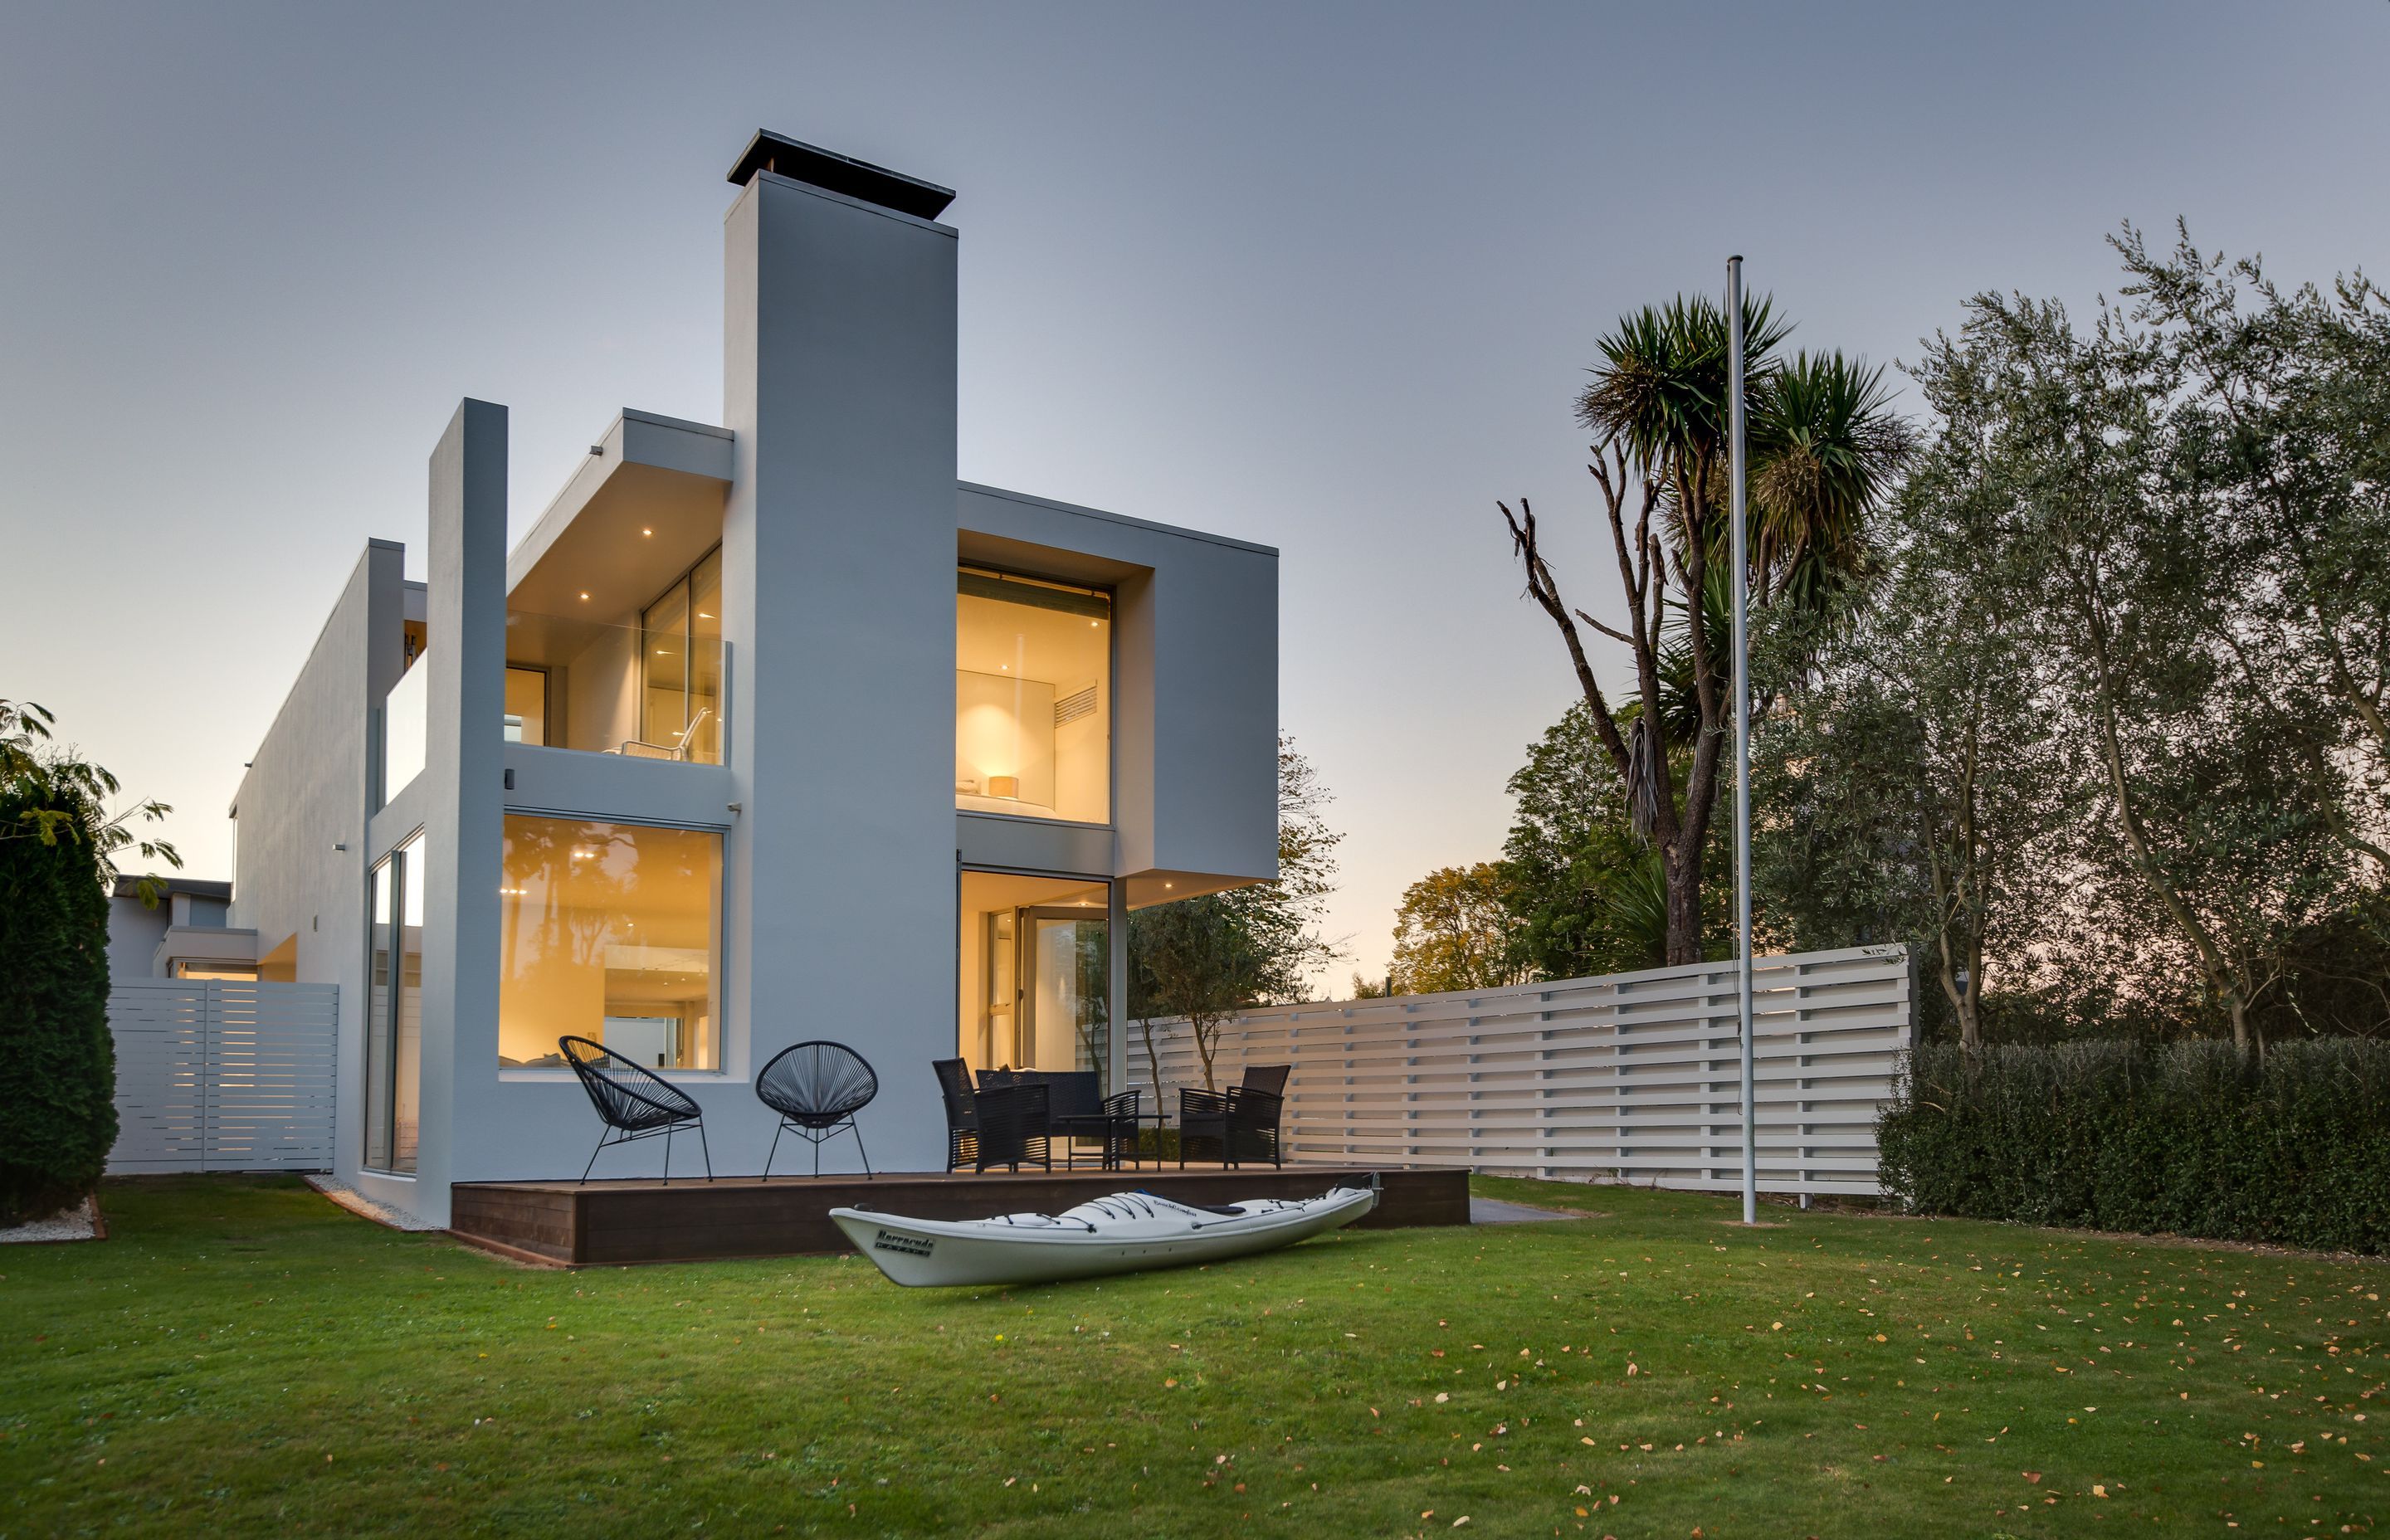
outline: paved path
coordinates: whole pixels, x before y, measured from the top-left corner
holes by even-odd
[[[1523,1223],[1580,1219],[1587,1215],[1535,1207],[1473,1196],[1469,1200],[1471,1225]]]

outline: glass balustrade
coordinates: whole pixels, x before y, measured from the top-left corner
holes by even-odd
[[[684,763],[720,764],[723,732],[725,647],[719,635],[694,630],[688,614],[655,615],[643,626],[602,624],[568,617],[512,610],[508,616],[505,730],[508,741]]]

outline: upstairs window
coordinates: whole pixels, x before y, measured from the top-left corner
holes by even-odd
[[[721,554],[718,547],[641,613],[639,751],[649,757],[673,757],[692,763],[719,764],[722,727]]]
[[[1093,824],[1110,822],[1111,781],[1111,601],[1103,591],[965,566],[957,573],[955,783],[957,809]]]

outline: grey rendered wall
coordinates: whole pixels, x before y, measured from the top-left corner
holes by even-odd
[[[241,782],[235,804],[238,826],[231,925],[255,930],[267,949],[297,935],[296,980],[340,985],[335,1126],[337,1171],[353,1177],[359,1161],[364,1057],[366,825],[371,790],[370,713],[403,671],[404,549],[378,539],[368,544]]]
[[[960,532],[992,538],[978,548],[1055,576],[1101,572],[1069,561],[1072,553],[1111,567],[1117,599],[1115,681],[1116,876],[1159,871],[1262,880],[1276,876],[1278,558],[1269,548],[967,483],[958,494],[957,519]]]
[[[781,1046],[818,1035],[848,1041],[879,1067],[882,1091],[867,1119],[875,1163],[902,1170],[942,1164],[943,1118],[929,1061],[953,1052],[955,897],[951,778],[954,616],[957,250],[953,229],[760,173],[726,217],[725,419],[735,437],[735,477],[726,510],[724,627],[731,656],[730,764],[743,807],[727,842],[731,912],[747,918],[745,943],[726,958],[729,1072],[750,1074]],[[751,1108],[724,1122],[713,1154],[734,1171],[760,1166],[770,1128]]]
[[[505,407],[469,399],[462,403],[431,456],[428,554],[428,720],[422,808],[424,852],[420,1137],[415,1196],[405,1205],[428,1223],[446,1223],[449,1183],[483,1172],[508,1110],[496,1073],[504,757],[503,704],[507,550],[508,416]]]
[[[154,955],[171,921],[171,907],[163,902],[155,909],[145,907],[137,898],[121,895],[110,898],[108,912],[108,958],[111,981],[152,977]]]

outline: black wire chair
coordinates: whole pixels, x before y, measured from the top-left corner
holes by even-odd
[[[580,1181],[585,1185],[598,1155],[606,1148],[662,1135],[665,1139],[664,1179],[669,1180],[670,1136],[680,1129],[694,1127],[700,1136],[709,1183],[713,1178],[700,1107],[689,1097],[654,1072],[587,1038],[568,1035],[559,1039],[559,1049],[580,1081],[607,1130],[593,1151]]]
[[[859,1054],[839,1043],[818,1040],[801,1043],[781,1051],[766,1064],[754,1084],[757,1098],[781,1117],[763,1176],[767,1180],[781,1133],[793,1133],[813,1144],[816,1176],[820,1175],[820,1145],[842,1129],[854,1135],[867,1179],[873,1176],[854,1115],[875,1099],[879,1086],[875,1071]]]
[[[1191,1145],[1217,1146],[1223,1165],[1266,1161],[1275,1167],[1282,1165],[1280,1129],[1284,1089],[1291,1066],[1248,1067],[1241,1084],[1220,1094],[1186,1088],[1180,1091],[1179,1165],[1183,1168]]]
[[[1049,1086],[1042,1083],[1020,1083],[980,1090],[974,1097],[976,1118],[973,1160],[974,1172],[983,1173],[992,1166],[1004,1165],[1017,1172],[1021,1164],[1033,1160],[1051,1170],[1048,1114]]]

